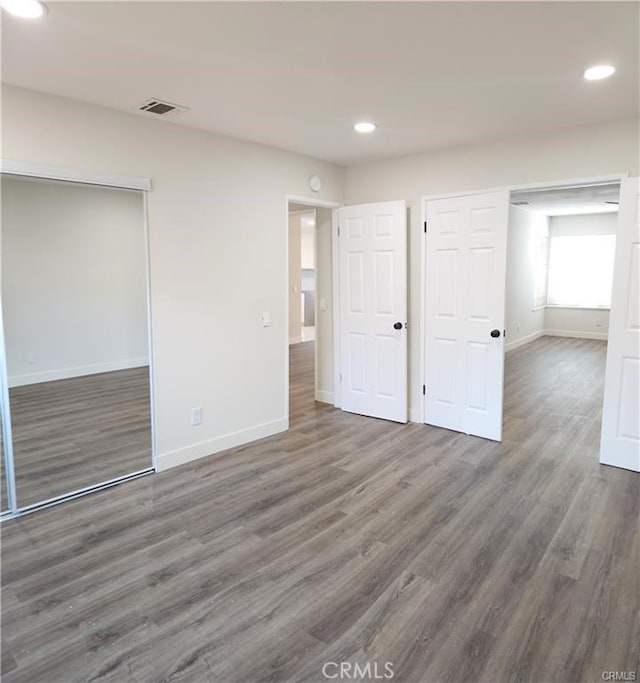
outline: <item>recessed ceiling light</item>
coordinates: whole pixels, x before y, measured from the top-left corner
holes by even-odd
[[[584,73],[584,78],[587,80],[599,80],[604,79],[609,77],[615,73],[615,67],[608,65],[598,65],[586,69]]]
[[[23,18],[33,19],[42,17],[47,11],[46,5],[38,0],[0,0],[0,6],[12,15]]]
[[[376,129],[376,125],[372,123],[368,122],[359,122],[354,125],[355,132],[364,133],[371,133]]]

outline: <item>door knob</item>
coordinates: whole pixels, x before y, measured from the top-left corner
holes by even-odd
[[[399,330],[402,329],[402,323],[400,322],[395,322],[393,326],[395,330]]]
[[[490,336],[493,338],[499,338],[500,336],[500,331],[497,329],[495,329],[490,332]]]

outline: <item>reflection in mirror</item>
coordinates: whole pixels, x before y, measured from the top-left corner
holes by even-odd
[[[2,297],[17,499],[20,508],[151,468],[151,445],[146,263],[143,197],[141,192],[22,177],[2,175]]]

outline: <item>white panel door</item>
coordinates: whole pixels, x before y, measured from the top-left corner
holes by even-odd
[[[407,285],[406,208],[403,200],[345,207],[338,210],[339,239],[340,297],[340,344],[341,408],[346,411],[401,422],[407,422]]]
[[[509,191],[426,201],[425,212],[427,226],[426,243],[426,276],[425,423],[500,441],[502,432],[506,250],[508,221]]]
[[[640,472],[640,178],[630,178],[622,181],[621,187],[610,319],[606,368],[600,462],[606,464]]]

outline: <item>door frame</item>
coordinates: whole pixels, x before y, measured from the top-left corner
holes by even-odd
[[[285,292],[286,312],[288,318],[290,309],[289,262],[290,245],[289,240],[289,203],[306,205],[311,209],[323,208],[332,210],[331,234],[332,268],[332,305],[334,372],[334,406],[339,408],[339,383],[336,383],[336,377],[340,375],[336,372],[337,362],[337,335],[339,331],[339,326],[336,314],[336,295],[339,285],[339,273],[336,266],[338,262],[337,239],[337,223],[336,210],[345,204],[341,202],[290,194],[285,194],[285,262],[287,266],[285,282]],[[289,396],[290,373],[289,352],[289,328],[288,324],[284,326],[285,332],[285,380],[284,385],[285,417],[288,430],[290,413]],[[318,354],[314,353],[314,399],[317,400],[318,388]],[[315,306],[316,326],[316,350],[317,348],[318,305],[317,286],[314,308]],[[315,256],[317,265],[317,222],[314,237]]]
[[[420,199],[421,236],[420,259],[420,287],[419,300],[420,304],[419,355],[419,374],[420,384],[426,385],[426,311],[427,295],[425,290],[426,278],[426,258],[427,234],[424,228],[426,220],[426,205],[429,201],[502,191],[506,190],[510,192],[547,189],[602,184],[617,182],[629,177],[629,172],[623,173],[589,177],[574,178],[563,180],[545,181],[494,187],[486,189],[422,195]],[[426,397],[422,395],[420,402],[418,422],[425,424],[425,411]],[[502,419],[504,420],[504,406]]]
[[[148,194],[152,189],[152,182],[150,178],[133,176],[128,176],[77,168],[27,162],[0,158],[0,174],[27,177],[136,191],[141,192],[143,208],[143,235],[145,251],[145,286],[146,290],[149,372],[151,448],[151,467],[75,490],[19,508],[15,478],[15,464],[13,458],[13,443],[6,444],[7,436],[11,436],[11,414],[6,359],[4,345],[4,328],[2,328],[0,351],[0,388],[3,393],[3,416],[7,430],[3,429],[3,437],[5,441],[5,463],[10,461],[10,467],[6,467],[5,474],[9,491],[8,501],[11,507],[0,516],[2,521],[33,512],[100,490],[114,486],[122,482],[157,472],[157,450],[155,397],[154,380],[155,370],[151,302],[150,247],[150,240],[148,214]]]

